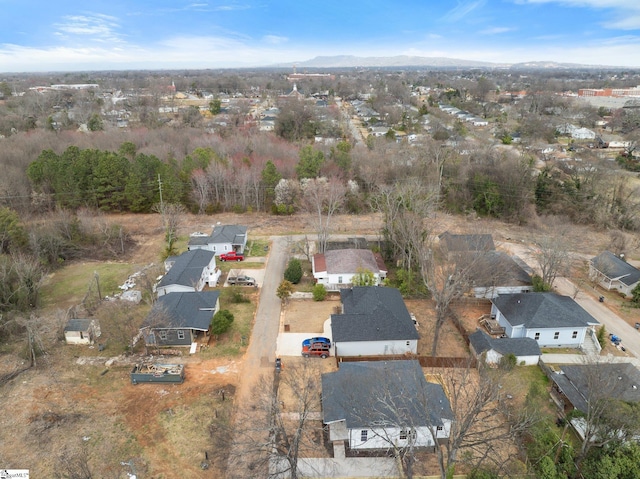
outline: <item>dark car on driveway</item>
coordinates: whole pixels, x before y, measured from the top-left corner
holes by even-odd
[[[316,343],[329,345],[327,346],[331,347],[331,341],[329,338],[323,337],[314,337],[306,339],[302,342],[302,347],[309,346]]]

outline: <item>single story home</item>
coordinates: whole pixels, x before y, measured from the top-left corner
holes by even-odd
[[[636,268],[609,251],[605,251],[589,261],[589,275],[591,280],[596,281],[604,288],[608,290],[616,290],[628,297],[632,297],[632,291],[640,282],[640,271]]]
[[[486,251],[475,258],[470,271],[473,293],[476,298],[492,299],[501,294],[518,293],[524,293],[534,291],[529,267],[520,259],[499,251]]]
[[[575,302],[572,298],[548,292],[544,293],[532,292],[500,295],[492,299],[491,315],[505,330],[505,334],[510,338],[531,338],[537,341],[540,347],[558,347],[581,348],[588,330],[600,323]]]
[[[331,327],[336,356],[367,356],[417,354],[417,343],[419,336],[414,322],[399,291],[394,288],[378,286],[366,286],[340,290],[342,313],[331,315]]]
[[[244,253],[247,241],[247,227],[238,225],[215,225],[212,232],[209,236],[197,233],[190,236],[188,244],[188,250],[203,249],[212,251],[218,256],[223,253],[234,251],[238,253]]]
[[[156,285],[156,290],[158,297],[174,292],[185,292],[202,291],[206,284],[212,287],[216,285],[222,272],[216,267],[215,253],[208,250],[196,249],[184,253],[178,256],[169,257],[165,262],[165,269],[166,273]]]
[[[381,255],[374,253],[370,250],[366,249],[340,249],[338,250],[330,250],[322,254],[315,254],[312,258],[312,274],[317,283],[324,285],[328,291],[338,291],[339,289],[351,287],[353,276],[361,272],[368,271],[372,272],[374,277],[374,285],[378,285],[386,278],[387,270]]]
[[[449,400],[440,384],[427,382],[418,361],[414,360],[342,362],[338,371],[322,375],[322,406],[323,422],[328,428],[330,441],[346,443],[351,450],[387,450],[397,447],[435,448],[436,442],[443,445],[449,438],[453,417]]]
[[[163,347],[168,346],[190,346],[200,334],[208,335],[212,319],[215,314],[220,308],[218,291],[205,291],[201,292],[175,292],[160,296],[145,319],[141,328],[141,332],[147,346]]]
[[[93,344],[96,338],[100,336],[101,332],[98,320],[96,319],[70,319],[64,327],[64,332],[65,342],[68,344]]]
[[[497,365],[506,356],[513,354],[516,359],[516,364],[521,365],[537,365],[541,355],[541,351],[539,345],[534,339],[528,338],[494,338],[478,328],[473,334],[469,335],[470,347],[475,356],[479,359],[483,356],[486,363],[492,365]]]

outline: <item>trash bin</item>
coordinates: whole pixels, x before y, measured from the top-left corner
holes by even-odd
[[[635,329],[638,330],[640,329],[640,322],[636,322],[635,325]]]

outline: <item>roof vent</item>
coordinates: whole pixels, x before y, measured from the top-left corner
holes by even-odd
[[[618,380],[622,380],[622,376],[618,376]]]
[[[634,390],[637,389],[637,385],[633,384],[635,385],[632,385],[632,387]]]

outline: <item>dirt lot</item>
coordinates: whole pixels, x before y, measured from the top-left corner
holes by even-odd
[[[340,307],[339,295],[329,295],[325,301],[301,300],[290,300],[284,311],[284,324],[289,326],[289,332],[294,333],[312,332],[319,333],[323,333],[323,325],[330,315],[336,313],[335,307]]]

